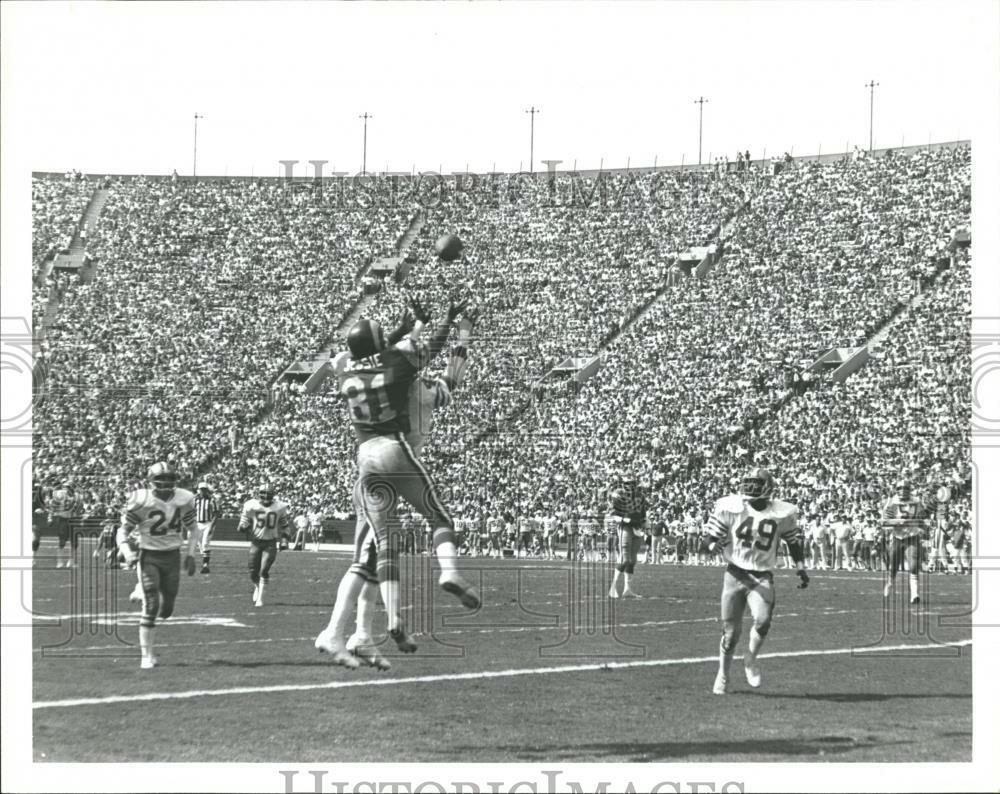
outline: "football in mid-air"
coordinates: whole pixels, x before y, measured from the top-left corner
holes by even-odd
[[[441,236],[435,243],[435,252],[439,258],[445,261],[455,261],[461,256],[464,246],[463,242],[457,235],[449,233]]]

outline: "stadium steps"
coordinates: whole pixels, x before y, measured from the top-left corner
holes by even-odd
[[[67,252],[58,254],[48,265],[44,274],[45,279],[54,271],[61,269],[75,270],[83,284],[92,281],[96,262],[85,263],[87,236],[92,232],[110,192],[107,188],[97,188],[92,195],[77,227]],[[40,328],[35,330],[39,340],[44,337],[55,321],[61,300],[61,292],[53,288],[49,293],[45,311],[42,318]]]
[[[348,330],[374,301],[375,295],[361,294],[358,299],[344,315],[336,327],[332,337],[322,344],[319,351],[313,357],[315,361],[332,357],[342,346]],[[398,255],[403,256],[416,238],[426,221],[426,214],[421,209],[410,220],[407,229],[396,241],[395,248]],[[192,479],[196,481],[208,477],[218,464],[230,455],[235,454],[231,447],[228,451],[214,453],[193,468]],[[264,423],[274,411],[274,402],[268,402],[247,425],[251,427]],[[356,277],[356,284],[360,284],[369,271],[376,258],[372,257],[372,261],[359,271]],[[288,363],[278,371],[282,372],[288,367]],[[241,435],[245,433],[246,428],[241,428]]]
[[[882,342],[890,336],[897,325],[925,300],[927,295],[934,289],[939,278],[946,268],[940,265],[922,287],[920,291],[916,293],[904,304],[883,320],[869,338],[865,340],[862,346],[870,349],[880,347]],[[731,433],[717,444],[715,450],[716,454],[724,454],[731,451],[749,432],[764,423],[778,418],[782,410],[798,396],[790,389],[786,394],[766,409],[760,412],[742,428]]]
[[[643,303],[633,309],[630,315],[621,326],[602,340],[598,345],[593,355],[597,356],[612,350],[617,340],[644,317],[668,292],[670,288],[669,276],[665,276],[663,281],[656,288],[654,294]],[[476,445],[488,436],[497,434],[503,429],[518,421],[534,404],[534,400],[530,398],[524,400],[507,415],[495,420],[488,426],[479,431],[473,438],[469,445]],[[703,244],[708,245],[729,237],[739,215],[751,204],[749,198],[729,216],[718,224],[708,235]],[[724,258],[724,253],[717,258],[714,267]]]

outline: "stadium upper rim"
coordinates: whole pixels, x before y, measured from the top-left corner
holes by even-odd
[[[583,177],[593,178],[600,174],[651,173],[677,171],[710,171],[716,167],[716,163],[706,162],[700,164],[683,162],[679,164],[579,169],[566,168],[567,161],[563,160],[556,167],[556,173],[564,175],[574,174]],[[371,171],[334,175],[324,173],[323,180],[349,179],[361,176],[374,177],[439,174],[444,177],[465,174],[496,174],[500,176],[508,176],[532,174],[543,175],[548,171],[543,167],[532,171],[478,171],[474,170],[438,172],[433,170],[411,171]],[[869,154],[868,148],[858,147],[864,154],[879,158],[889,152],[911,154],[919,151],[972,146],[972,139],[964,139],[907,146],[887,147],[873,149]],[[282,174],[269,175],[207,174],[195,176],[177,173],[176,179],[186,181],[287,181],[288,177]],[[107,171],[83,173],[81,178],[95,180],[107,177],[143,177],[153,179],[171,179],[175,177],[175,173],[122,173]],[[792,155],[791,160],[798,162],[835,162],[852,155],[855,150],[826,153],[818,152],[814,154]],[[305,160],[296,161],[296,166],[302,166],[301,172],[295,171],[294,180],[307,181],[314,178],[308,174],[309,161]],[[32,171],[32,178],[63,178],[68,171]],[[775,150],[770,157],[751,158],[751,164],[761,165],[775,159],[784,159],[786,152]],[[276,168],[281,168],[280,161],[275,161]],[[729,154],[728,149],[723,155]]]

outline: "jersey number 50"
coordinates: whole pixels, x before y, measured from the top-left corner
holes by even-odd
[[[743,547],[748,548],[752,546],[762,551],[768,551],[773,544],[777,533],[777,522],[772,519],[762,519],[756,527],[756,541],[754,537],[754,517],[749,516],[738,526],[735,532],[737,538],[739,538]]]

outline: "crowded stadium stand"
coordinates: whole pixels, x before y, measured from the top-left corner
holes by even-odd
[[[35,409],[35,476],[45,488],[73,483],[84,492],[87,516],[113,512],[153,459],[172,459],[188,483],[207,477],[229,515],[266,478],[294,511],[349,518],[355,445],[344,406],[331,387],[287,376],[290,364],[324,360],[339,347],[345,322],[362,314],[393,328],[409,294],[418,294],[440,320],[450,300],[469,297],[483,309],[464,386],[439,421],[424,454],[453,511],[460,516],[604,513],[610,471],[629,468],[649,483],[658,519],[698,518],[749,462],[765,463],[777,473],[783,496],[799,502],[807,515],[870,514],[901,474],[922,488],[948,483],[960,497],[948,507],[958,520],[968,512],[969,311],[971,282],[968,250],[954,246],[956,229],[970,230],[971,148],[964,144],[837,158],[791,160],[769,169],[665,169],[572,179],[568,176],[439,179],[433,194],[366,201],[287,181],[122,177],[109,180],[107,201],[86,246],[96,264],[90,278],[66,282],[44,339],[45,396]],[[33,182],[36,258],[73,229],[89,199],[88,182],[38,177]],[[866,352],[859,371],[836,380],[817,360],[832,349]],[[453,231],[466,241],[466,257],[448,264],[432,256],[433,239]],[[39,312],[48,298],[35,284]]]

